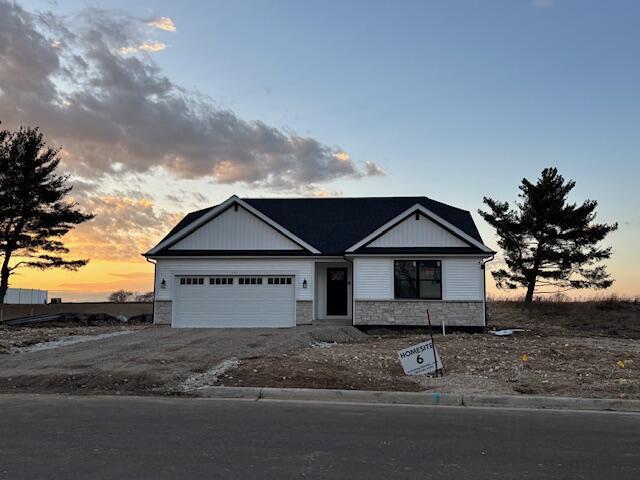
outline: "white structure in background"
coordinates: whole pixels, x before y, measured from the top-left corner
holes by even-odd
[[[46,304],[48,300],[48,291],[44,290],[16,288],[9,288],[5,296],[4,303],[7,304]]]

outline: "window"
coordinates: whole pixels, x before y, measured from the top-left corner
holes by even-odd
[[[395,298],[434,299],[442,299],[441,267],[441,262],[437,260],[398,260],[394,262],[394,282]]]
[[[233,285],[233,278],[231,277],[212,277],[210,278],[209,279],[209,284],[212,285]]]
[[[290,277],[269,277],[266,282],[270,285],[291,285],[292,283],[292,278]]]
[[[180,278],[180,284],[183,285],[204,285],[204,277],[184,277]]]
[[[263,281],[261,277],[240,277],[237,282],[241,285],[262,285]],[[231,281],[230,284],[232,283],[232,279],[228,279]]]

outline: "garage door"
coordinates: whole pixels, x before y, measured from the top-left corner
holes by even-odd
[[[173,318],[173,327],[291,327],[295,325],[295,284],[293,276],[263,275],[240,276],[219,275],[215,276],[177,276]]]

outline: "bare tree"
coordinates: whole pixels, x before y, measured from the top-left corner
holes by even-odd
[[[108,302],[118,303],[122,303],[130,301],[133,296],[133,292],[122,289],[110,294],[108,298]]]
[[[152,291],[144,293],[140,294],[135,295],[135,301],[138,302],[152,302],[154,299],[154,293],[155,292]]]

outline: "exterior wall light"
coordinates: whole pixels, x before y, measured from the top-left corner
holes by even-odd
[[[167,288],[166,287],[166,282],[164,278],[163,278],[160,284],[160,287],[163,289]]]
[[[307,281],[308,280],[304,279],[302,284],[302,288],[305,289],[307,288]]]

